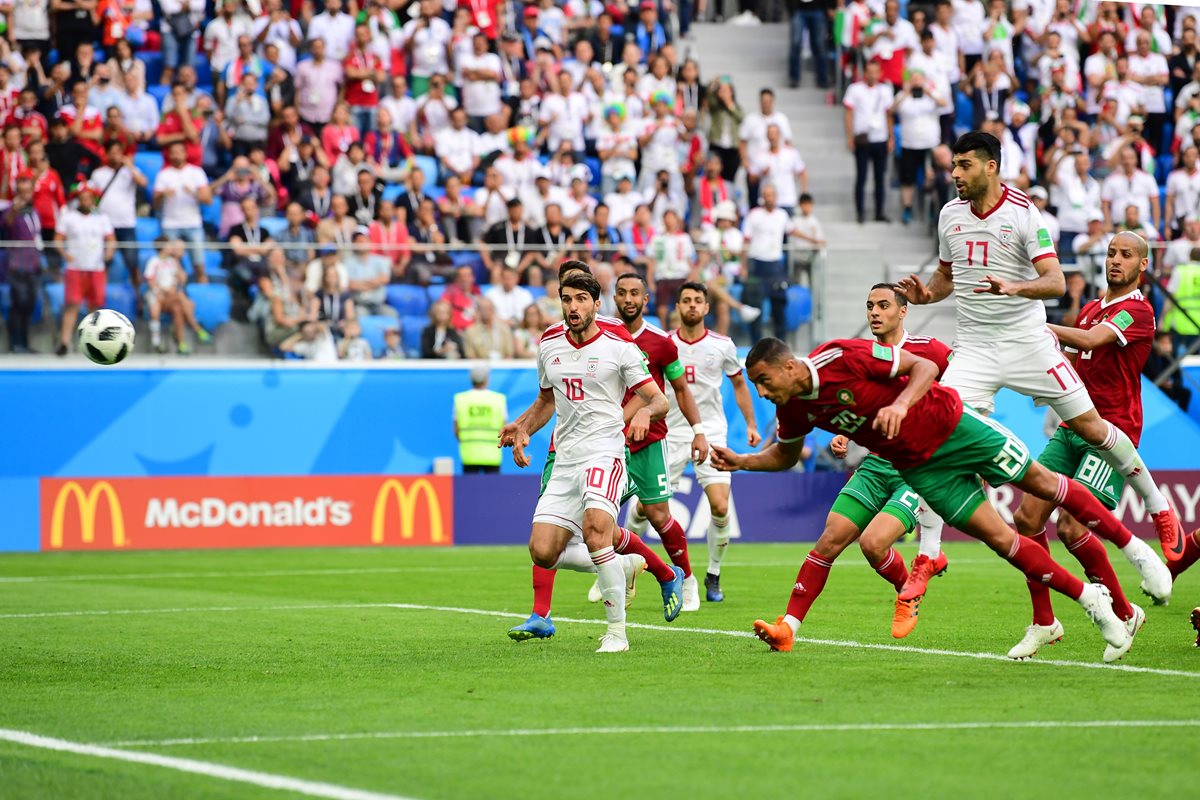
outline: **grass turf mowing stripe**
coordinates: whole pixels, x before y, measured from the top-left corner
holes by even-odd
[[[332,800],[412,800],[401,796],[372,792],[326,783],[309,781],[276,774],[243,769],[216,763],[113,748],[76,742],[44,736],[24,731],[0,728],[0,740],[36,748],[160,767],[177,771],[283,791]]]
[[[394,609],[443,612],[523,620],[525,615],[503,611],[404,603],[352,603],[348,604],[316,604],[269,606],[242,606],[141,609],[94,610],[0,614],[0,620],[66,617],[91,617],[194,613],[259,612],[353,609]],[[796,642],[812,645],[998,661],[1008,663],[1014,662],[1005,655],[879,643],[797,637]],[[1200,678],[1200,672],[1135,666],[1123,664],[1033,658],[1021,663],[1073,668],[1109,670],[1196,679]],[[627,622],[627,628],[757,639],[751,631],[717,629]],[[556,620],[563,623],[601,625],[607,624],[605,620],[561,617]]]
[[[958,731],[1006,729],[1100,729],[1123,728],[1185,728],[1200,727],[1200,720],[1095,720],[1075,721],[1031,720],[966,722],[805,724],[707,726],[626,726],[585,728],[491,729],[431,731],[364,732],[226,737],[209,737],[120,741],[106,743],[100,746],[116,748],[133,747],[162,747],[219,744],[243,744],[369,740],[565,736],[589,735],[795,733]]]

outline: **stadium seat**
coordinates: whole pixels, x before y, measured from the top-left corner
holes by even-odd
[[[150,152],[143,150],[138,152],[134,156],[134,163],[138,170],[142,172],[146,177],[148,181],[147,193],[152,192],[156,178],[162,167],[163,163],[163,155],[159,152]]]
[[[8,284],[0,284],[0,317],[7,319],[9,309],[11,300],[10,289]]]
[[[528,286],[527,289],[535,301],[546,296],[546,290],[544,286]]]
[[[64,304],[64,285],[60,282],[50,283],[45,286],[45,294],[53,317],[60,318]]]
[[[428,324],[428,319],[424,316],[406,316],[401,319],[401,326],[402,344],[407,355],[412,358],[420,358],[421,335],[424,329]]]
[[[811,291],[806,286],[793,285],[788,288],[786,322],[788,331],[792,332],[796,330],[802,325],[810,321],[812,313],[812,302]]]
[[[428,295],[423,287],[399,284],[395,284],[387,286],[387,303],[397,311],[400,316],[422,316],[426,314],[430,303]]]
[[[160,85],[148,85],[145,92],[154,98],[160,109],[165,99],[170,93],[170,86]]]
[[[405,192],[406,188],[404,184],[398,183],[389,183],[385,185],[381,195],[382,199],[394,202]]]
[[[109,282],[106,289],[105,303],[107,307],[124,315],[131,320],[136,318],[136,295],[133,289],[126,285]]]
[[[440,301],[445,290],[445,285],[431,285],[425,288],[429,297],[430,304]]]
[[[426,186],[424,190],[426,195],[436,202],[445,196],[445,190],[443,186],[431,185],[430,186]]]
[[[387,316],[378,316],[366,315],[358,318],[362,331],[363,337],[370,343],[374,357],[378,358],[383,355],[385,347],[384,332],[388,329],[395,329],[399,327],[397,319]]]
[[[288,228],[288,223],[285,218],[272,216],[273,217],[262,217],[260,222],[261,226],[267,233],[272,238],[278,239]]]
[[[201,214],[203,223],[207,226],[211,226],[215,230],[219,228],[220,222],[222,201],[215,196],[210,204],[201,207]]]
[[[156,239],[161,235],[161,225],[160,220],[156,217],[137,217],[135,224],[135,235],[138,242],[144,245],[151,246]]]
[[[435,157],[421,155],[417,155],[413,157],[415,165],[420,167],[425,176],[424,192],[429,193],[431,187],[437,186],[439,173],[439,166],[438,161]]]
[[[145,64],[145,76],[147,86],[154,86],[159,84],[163,69],[164,63],[162,52],[150,51],[145,51],[137,54],[138,58]]]
[[[230,319],[231,300],[230,290],[226,285],[214,283],[204,284],[193,284],[187,285],[186,290],[188,296],[195,304],[195,313],[197,321],[203,328],[211,332]]]
[[[213,82],[213,70],[208,58],[201,53],[196,55],[194,65],[197,77],[197,85],[211,85]]]

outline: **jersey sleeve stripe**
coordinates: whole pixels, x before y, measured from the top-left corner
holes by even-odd
[[[629,386],[629,391],[635,391],[639,388],[647,383],[652,383],[654,378],[650,377],[645,378],[645,379],[630,387]]]
[[[1128,343],[1124,333],[1114,324],[1110,320],[1106,320],[1101,323],[1101,325],[1110,329],[1115,333],[1122,347],[1126,346]]]
[[[949,267],[953,266],[953,262],[949,261],[939,258],[939,266],[944,267]]]
[[[892,364],[889,377],[894,379],[897,375],[900,367],[900,348],[892,345]]]
[[[1032,259],[1032,263],[1036,263],[1042,260],[1050,258],[1058,258],[1057,252],[1051,252],[1039,255]]]

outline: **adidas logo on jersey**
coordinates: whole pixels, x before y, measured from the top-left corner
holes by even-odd
[[[952,233],[961,233],[962,229],[961,225],[955,225],[953,229],[949,232]]]
[[[555,357],[551,363],[552,366],[561,364],[561,360],[559,357]]]

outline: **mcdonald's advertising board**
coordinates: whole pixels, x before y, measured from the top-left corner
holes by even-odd
[[[453,479],[448,476],[413,476],[196,477],[89,478],[43,478],[40,482],[40,541],[42,551],[341,546],[448,546],[453,544]]]

